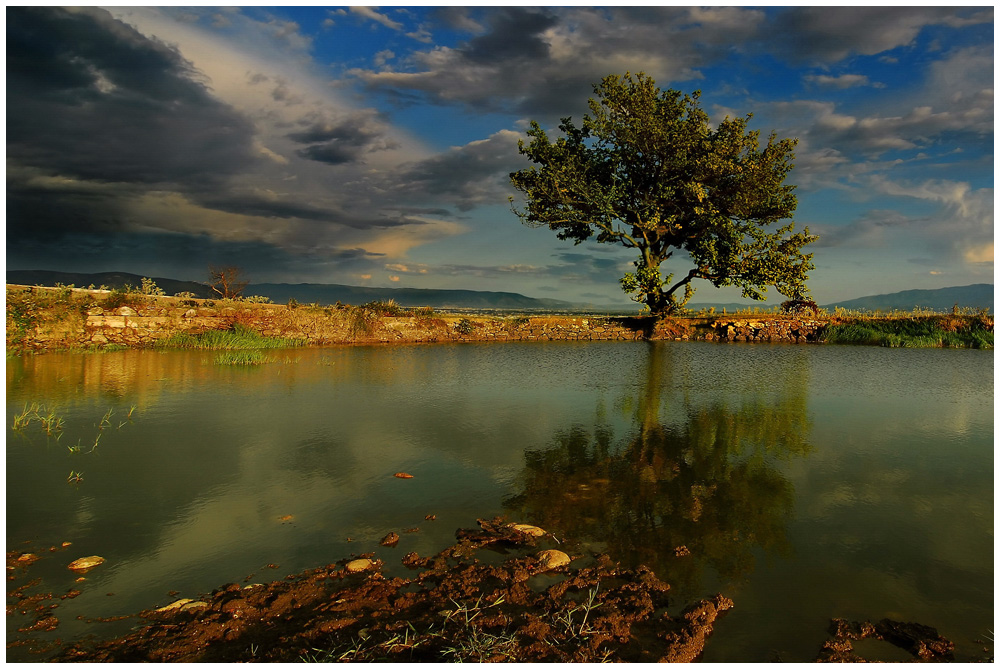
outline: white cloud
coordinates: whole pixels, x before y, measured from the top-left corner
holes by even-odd
[[[361,17],[378,23],[386,27],[397,31],[402,30],[403,26],[401,23],[394,21],[387,16],[376,11],[370,7],[350,7],[350,12]]]

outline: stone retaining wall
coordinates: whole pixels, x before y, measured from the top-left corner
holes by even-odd
[[[518,316],[498,317],[430,313],[393,317],[385,316],[359,321],[357,309],[313,306],[290,307],[282,305],[156,297],[148,297],[135,306],[105,308],[90,294],[79,305],[61,312],[41,313],[35,325],[20,339],[19,346],[29,351],[113,345],[144,348],[181,333],[196,334],[211,330],[224,330],[239,324],[266,335],[302,340],[311,345],[426,342],[581,341],[690,340],[729,342],[816,342],[825,322],[772,315],[749,318],[722,316],[657,320],[649,317]]]

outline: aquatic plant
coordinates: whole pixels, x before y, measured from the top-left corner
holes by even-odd
[[[274,361],[274,359],[264,354],[259,350],[243,350],[239,351],[224,351],[215,355],[214,364],[219,365],[248,366],[252,366],[266,364]]]
[[[39,419],[39,412],[41,407],[36,403],[32,403],[31,405],[25,404],[24,408],[21,413],[14,416],[12,427],[13,430],[18,431],[28,427],[32,421]]]
[[[47,435],[52,436],[55,432],[59,432],[63,429],[64,419],[63,419],[55,414],[54,410],[50,410],[45,416],[39,416],[41,424]]]
[[[79,472],[72,470],[71,471],[66,479],[68,483],[79,483],[83,481],[83,471]]]

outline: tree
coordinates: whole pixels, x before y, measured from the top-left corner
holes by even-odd
[[[661,91],[646,74],[610,75],[593,88],[598,98],[588,101],[592,115],[584,115],[580,129],[567,116],[558,127],[564,135],[552,143],[536,121],[527,133],[531,143],[519,142],[520,153],[537,165],[509,174],[513,184],[527,199],[524,211],[511,207],[524,224],[534,227],[546,226],[578,244],[596,235],[596,242],[618,244],[640,251],[635,270],[620,279],[624,291],[658,315],[673,313],[685,305],[694,293],[693,279],[706,279],[716,286],[739,286],[745,297],[763,301],[768,285],[791,299],[805,299],[812,254],[802,254],[802,248],[815,239],[807,230],[795,234],[793,221],[769,233],[767,227],[792,215],[797,203],[793,185],[783,184],[793,164],[795,140],[769,136],[765,147],[759,148],[759,132],[746,130],[751,116],[723,119],[713,131],[707,114],[699,108],[700,91],[689,96],[675,90]],[[659,266],[678,252],[688,257],[695,266],[675,282],[673,273],[662,277]]]
[[[210,266],[209,269],[210,279],[209,284],[213,291],[226,299],[231,299],[239,296],[250,282],[242,279],[242,269],[235,266],[218,267]]]

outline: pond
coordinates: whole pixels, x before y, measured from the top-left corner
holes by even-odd
[[[556,342],[298,349],[270,353],[277,361],[254,369],[214,365],[210,351],[134,351],[89,355],[51,354],[7,361],[7,550],[38,554],[29,574],[57,596],[59,627],[33,637],[66,640],[123,633],[137,621],[93,622],[209,592],[227,582],[266,581],[374,550],[392,574],[407,575],[398,558],[411,551],[428,556],[453,543],[455,530],[498,515],[547,528],[578,555],[605,552],[627,566],[646,564],[671,585],[676,608],[719,591],[736,601],[706,646],[704,661],[811,661],[827,637],[830,618],[891,619],[928,624],[955,643],[958,659],[983,658],[981,638],[993,630],[993,353],[989,351],[670,342]],[[61,429],[36,421],[15,431],[14,420],[34,403],[62,419]],[[107,559],[80,582],[66,564],[89,554]],[[8,615],[8,644],[30,619]],[[9,648],[9,660],[39,659],[27,647]],[[394,549],[378,546],[390,530],[402,537]],[[81,595],[60,600],[72,588]]]

